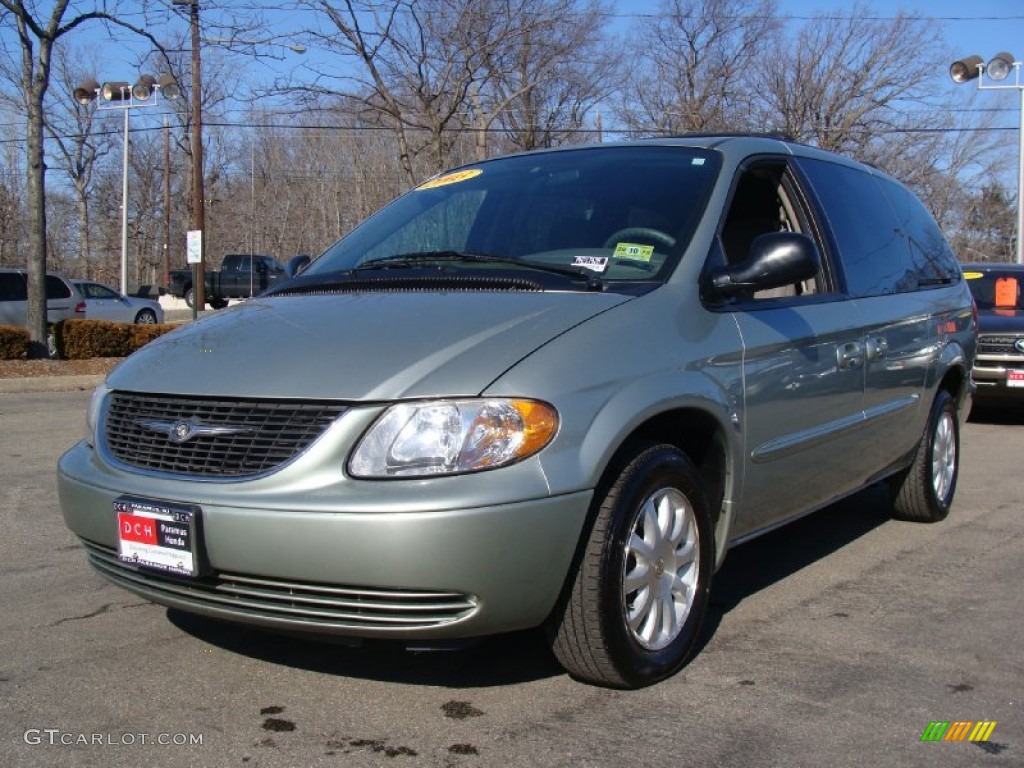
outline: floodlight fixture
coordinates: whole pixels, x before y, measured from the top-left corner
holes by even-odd
[[[140,101],[148,100],[153,94],[156,84],[156,78],[151,75],[140,75],[137,81],[132,87],[131,92],[133,99]]]
[[[105,101],[123,101],[128,99],[131,95],[131,87],[129,83],[125,81],[110,81],[104,83],[101,88],[101,95]]]
[[[157,85],[161,93],[164,98],[174,100],[181,97],[181,88],[172,74],[165,74],[160,76]]]
[[[99,91],[99,83],[94,79],[88,79],[79,85],[73,92],[73,96],[76,101],[83,106],[87,105],[95,99]]]
[[[1013,54],[1004,51],[999,53],[989,61],[986,67],[986,73],[989,78],[994,81],[1002,81],[1009,75],[1013,68],[1015,60]]]
[[[978,77],[984,65],[984,59],[978,55],[970,55],[954,62],[950,65],[949,73],[952,80],[957,83],[962,83],[967,82]]]

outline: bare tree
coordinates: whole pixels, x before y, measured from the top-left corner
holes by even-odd
[[[663,0],[655,17],[638,21],[626,36],[625,45],[632,52],[628,83],[617,103],[618,119],[633,132],[666,134],[720,130],[751,130],[758,126],[751,109],[758,96],[752,80],[757,63],[767,60],[766,51],[776,38],[780,28],[774,0]]]
[[[943,70],[940,28],[914,15],[898,11],[892,19],[875,19],[866,4],[860,1],[842,15],[818,15],[799,29],[794,40],[778,38],[760,70],[759,92],[763,98],[762,121],[790,136],[826,149],[866,157],[866,148],[879,136],[906,127],[903,118],[911,106],[931,107],[934,74]]]
[[[26,117],[26,203],[28,212],[29,242],[27,265],[28,286],[27,325],[30,336],[29,357],[41,357],[47,355],[47,322],[45,284],[47,249],[44,131],[44,101],[50,86],[54,48],[58,40],[86,22],[101,20],[120,25],[151,39],[148,33],[116,18],[116,10],[73,10],[67,19],[71,0],[55,0],[47,17],[37,13],[35,3],[24,0],[0,0],[0,9],[5,10],[14,22],[18,43],[17,51],[4,51],[0,59],[0,74],[17,86],[18,102]]]
[[[97,163],[111,152],[116,141],[114,135],[96,120],[96,102],[83,105],[73,98],[73,92],[79,85],[89,79],[96,80],[97,68],[94,54],[58,45],[55,51],[57,84],[62,96],[44,113],[45,127],[56,149],[56,156],[73,189],[78,222],[77,235],[79,263],[85,275],[89,277],[92,254],[90,239],[90,200]]]
[[[619,61],[617,53],[603,33],[604,6],[597,1],[561,0],[525,0],[503,10],[512,16],[505,22],[509,31],[503,45],[484,52],[483,97],[473,94],[473,107],[477,132],[477,156],[481,159],[487,155],[483,138],[493,123],[499,125],[510,149],[526,150],[557,145],[574,139],[584,126],[588,113],[619,85]]]

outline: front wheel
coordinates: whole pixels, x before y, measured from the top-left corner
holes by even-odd
[[[574,678],[595,684],[621,688],[636,688],[657,682],[675,673],[685,662],[698,637],[709,596],[713,563],[712,525],[704,483],[688,457],[671,445],[637,446],[619,462],[609,484],[595,494],[596,518],[582,555],[549,625],[554,654]]]
[[[189,308],[195,308],[195,295],[193,287],[190,286],[185,290],[183,299]]]
[[[940,390],[933,403],[926,426],[911,467],[895,483],[894,515],[901,519],[920,522],[937,522],[945,519],[949,512],[955,492],[959,465],[959,424],[957,408],[953,398],[946,390]]]
[[[134,321],[137,324],[156,324],[157,320],[155,312],[150,309],[142,309],[137,314]]]

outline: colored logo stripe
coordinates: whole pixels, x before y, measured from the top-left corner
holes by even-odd
[[[997,723],[996,721],[980,721],[970,735],[969,740],[973,742],[977,742],[988,741]]]
[[[920,741],[925,742],[950,741],[960,742],[966,740],[973,742],[983,742],[988,741],[998,721],[943,721],[942,721],[931,721],[922,734]]]

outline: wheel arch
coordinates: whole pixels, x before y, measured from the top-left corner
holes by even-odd
[[[676,375],[668,382],[657,376],[654,380],[639,381],[609,400],[594,418],[581,442],[578,456],[579,470],[585,476],[584,483],[596,488],[596,495],[611,482],[621,468],[624,459],[634,451],[637,445],[662,443],[676,447],[686,455],[698,470],[706,485],[715,533],[715,551],[716,567],[722,563],[733,518],[733,499],[737,498],[742,481],[742,461],[743,449],[739,415],[726,390],[704,377],[684,377],[688,380],[681,383]],[[580,535],[583,540],[589,536],[590,519]],[[550,476],[565,476],[557,467]]]

